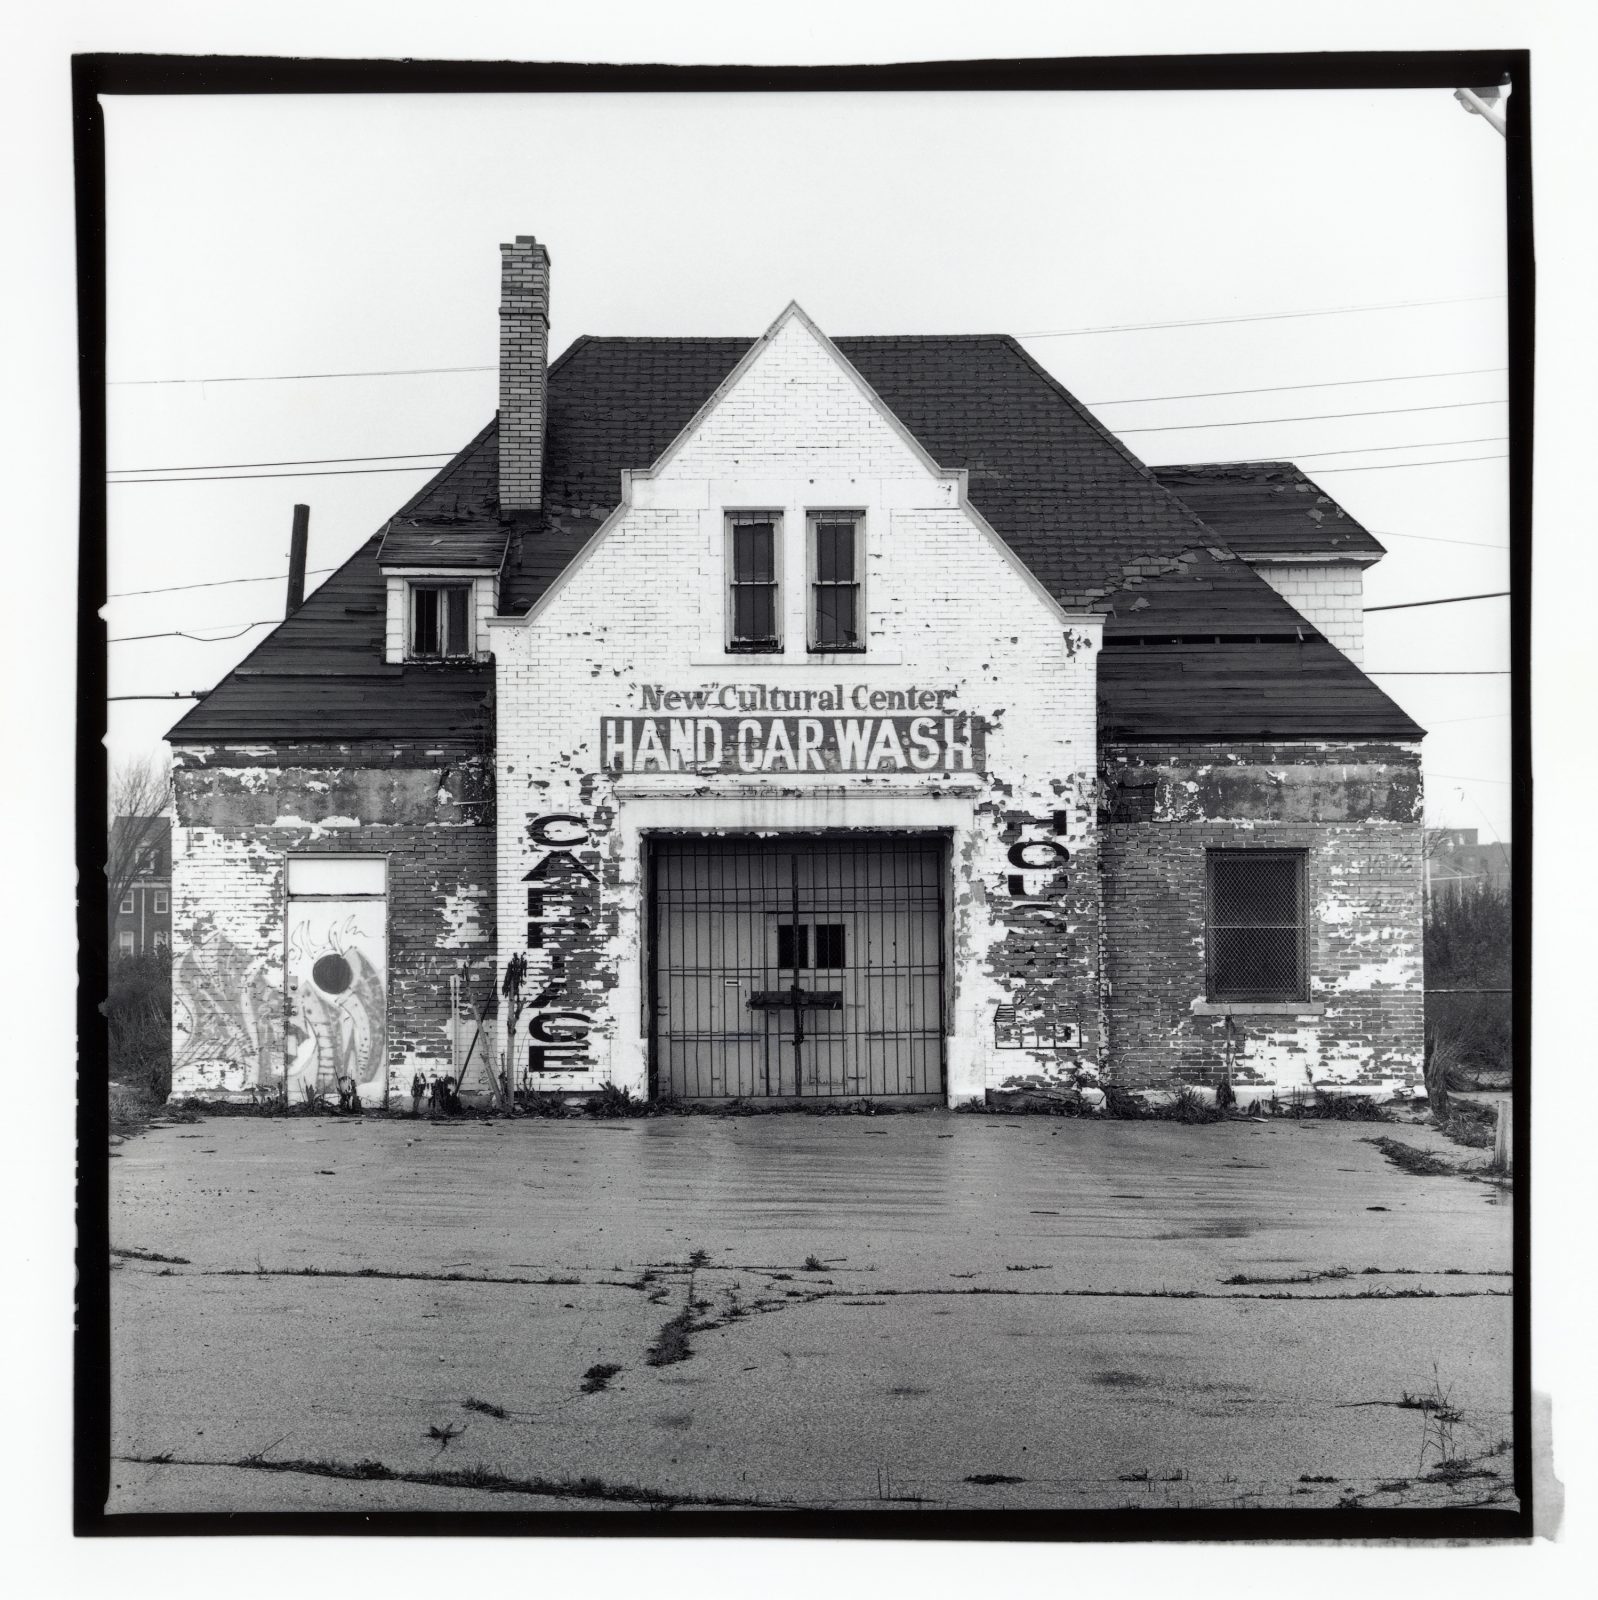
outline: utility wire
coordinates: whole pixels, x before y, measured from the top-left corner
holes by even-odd
[[[286,571],[258,577],[235,578],[159,587],[135,591],[125,591],[108,595],[107,599],[123,598],[257,582],[286,581]],[[333,572],[336,568],[308,569],[306,576],[323,575]]]
[[[284,618],[273,618],[249,623],[234,633],[211,636],[204,636],[181,631],[169,631],[130,636],[119,636],[108,638],[106,643],[127,642],[171,637],[209,643],[233,640],[256,628],[275,626]]]
[[[202,691],[198,692],[171,692],[160,694],[126,695],[108,696],[108,702],[127,701],[160,701],[185,698],[196,699],[202,698],[211,691]]]
[[[1246,458],[1237,464],[1269,464],[1285,456],[1291,464],[1305,458],[1367,453],[1377,453],[1425,448],[1452,447],[1484,442],[1508,442],[1508,436],[1479,436],[1474,438],[1443,441],[1427,441],[1381,446],[1355,447],[1333,450],[1284,450],[1278,458]]]
[[[1136,324],[1104,325],[1073,329],[1038,331],[1016,334],[1018,338],[1054,338],[1115,332],[1142,331],[1269,320],[1284,320],[1477,302],[1507,298],[1503,293],[1443,299],[1406,301],[1283,312],[1261,313]],[[231,375],[181,378],[109,380],[107,386],[141,386],[342,379],[427,374],[495,371],[494,364],[481,365],[259,375]]]
[[[495,365],[452,366],[406,369],[383,369],[355,371],[297,373],[266,375],[239,375],[131,380],[108,380],[107,386],[140,386],[289,381],[360,378],[408,375],[495,371]]]
[[[1480,369],[1461,369],[1453,371],[1425,374],[1398,375],[1361,379],[1333,380],[1302,384],[1275,385],[1258,388],[1241,389],[1081,402],[1095,407],[1150,403],[1161,401],[1236,396],[1330,387],[1352,386],[1403,381],[1419,381],[1469,375],[1476,375],[1506,372],[1508,367],[1491,367]]]
[[[1483,548],[1495,550],[1507,550],[1509,546],[1504,544],[1454,539],[1441,536],[1429,536],[1393,531],[1369,530],[1378,539],[1404,538],[1429,542],[1440,542],[1476,548]]]
[[[1052,338],[1116,332],[1139,331],[1272,320],[1286,320],[1400,309],[1470,303],[1507,298],[1503,293],[1473,296],[1358,305],[1318,309],[1177,320],[1138,324],[1103,325],[1062,330],[1036,331],[1016,334],[1018,338]]]
[[[281,472],[260,472],[242,471],[208,475],[108,479],[108,486],[127,486],[145,483],[175,483],[321,477],[326,476],[363,475],[402,472],[435,472],[442,463],[433,462],[423,466],[340,468],[329,471]],[[1272,422],[1289,422],[1397,414],[1404,410],[1451,409],[1455,406],[1400,408],[1396,411],[1330,414],[1322,418],[1245,419],[1234,422],[1201,423],[1153,428],[1120,430],[1129,433],[1206,429],[1218,427],[1249,426]],[[1290,451],[1283,454],[1309,456],[1327,456],[1401,449],[1430,448],[1479,442],[1496,442],[1497,437],[1466,440],[1422,442],[1408,445],[1365,447],[1350,450]],[[1250,458],[1240,464],[1261,464],[1278,458]],[[1460,402],[1464,406],[1507,403],[1502,401]],[[1346,467],[1318,469],[1324,471],[1376,470]],[[1505,459],[1501,456],[1462,458],[1472,460]],[[390,457],[330,458],[331,459],[397,459]],[[1393,465],[1416,465],[1447,464],[1420,462]],[[1170,463],[1169,466],[1194,465],[1190,463]],[[1195,465],[1225,464],[1229,463],[1199,463]]]
[[[1383,671],[1375,669],[1361,669],[1369,676],[1421,675],[1432,676],[1493,675],[1509,675],[1511,669],[1460,669],[1456,670],[1438,669],[1406,669]]]
[[[1413,467],[1427,467],[1509,459],[1506,453],[1500,454],[1417,462],[1372,464],[1367,466],[1349,466],[1309,469],[1316,474],[1323,475],[1334,473],[1405,469]]]
[[[1480,594],[1369,606],[1362,608],[1366,612],[1385,611],[1463,602],[1493,598],[1508,597],[1510,591],[1496,591]]]
[[[376,474],[400,472],[432,472],[439,469],[434,465],[412,467],[356,468],[300,472],[241,472],[229,474],[119,479],[110,481],[107,486],[131,486],[146,483],[187,483],[217,481],[250,481],[254,480]],[[1397,467],[1455,464],[1451,461],[1376,464],[1369,467],[1311,468],[1316,472],[1385,470]],[[1296,452],[1305,456],[1355,453],[1367,453],[1371,450],[1439,447],[1435,445],[1420,444],[1407,446],[1367,447],[1354,451]],[[1507,459],[1507,455],[1491,455],[1457,459],[1463,461]],[[1196,428],[1253,425],[1248,423],[1224,424],[1191,424]],[[1277,458],[1257,458],[1243,464],[1259,464]],[[1352,413],[1347,415],[1372,415],[1381,413]],[[1491,442],[1485,441],[1458,441],[1458,443]],[[1292,421],[1305,419],[1262,419]],[[1171,467],[1190,463],[1170,463]],[[1127,431],[1165,431],[1156,429]],[[1198,463],[1202,465],[1230,463]]]
[[[158,466],[121,469],[107,468],[109,474],[165,472],[196,472],[228,469],[309,465],[326,465],[362,461],[389,461],[416,460],[440,456],[452,457],[457,450],[442,450],[435,452],[419,452],[404,454],[376,455],[362,455],[339,458],[310,458],[293,460]]]
[[[434,465],[407,467],[348,468],[327,471],[287,472],[248,472],[205,476],[134,478],[111,480],[110,486],[125,486],[148,483],[223,481],[242,481],[271,478],[296,478],[402,472],[433,472],[439,469]]]
[[[295,466],[339,465],[358,462],[412,461],[454,457],[458,450],[441,450],[434,452],[361,455],[336,458],[312,458],[281,460],[158,466],[116,469],[108,468],[108,474],[120,477],[130,474],[168,473],[195,473]],[[1418,442],[1414,444],[1365,447],[1332,451],[1288,451],[1292,455],[1322,455],[1360,453],[1368,451],[1426,448],[1483,442],[1502,442],[1505,436],[1485,436],[1466,440]],[[147,481],[142,478],[134,478],[129,481]],[[1262,461],[1272,458],[1249,458]]]
[[[1331,378],[1309,384],[1266,384],[1258,389],[1200,389],[1190,394],[1168,395],[1134,395],[1116,400],[1083,400],[1083,405],[1154,405],[1162,400],[1223,400],[1234,395],[1269,395],[1303,389],[1348,389],[1366,384],[1415,384],[1438,378],[1480,378],[1492,373],[1507,373],[1507,366],[1461,366],[1445,373],[1391,373],[1379,378]],[[397,366],[394,370],[365,373],[280,373],[250,378],[112,378],[112,384],[264,384],[314,378],[406,378],[418,373],[491,373],[493,366]],[[124,472],[178,472],[178,467],[113,467]],[[373,461],[373,456],[349,456],[349,461]],[[1017,334],[1017,338],[1029,338],[1029,334]]]
[[[1222,427],[1251,426],[1279,423],[1406,414],[1447,409],[1461,409],[1508,403],[1507,399],[1492,399],[1343,413],[1318,414],[1290,417],[1243,419],[1182,424],[1173,424],[1116,429],[1117,434],[1135,434],[1172,431],[1189,431]]]

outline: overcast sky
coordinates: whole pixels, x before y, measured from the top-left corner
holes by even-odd
[[[1390,549],[1365,583],[1368,606],[1507,588],[1505,313],[1503,140],[1444,92],[659,96],[155,97],[107,101],[109,465],[159,468],[455,451],[495,409],[493,371],[259,382],[143,382],[494,364],[499,240],[533,232],[552,250],[553,355],[580,335],[756,335],[794,298],[832,335],[1010,331],[1151,464],[1268,457],[1296,460]],[[340,562],[426,479],[420,470],[110,487],[110,593],[283,573],[293,503],[311,504],[311,568]],[[1428,821],[1509,837],[1508,676],[1377,676],[1378,682],[1427,728]],[[1508,602],[1488,600],[1369,616],[1365,665],[1375,673],[1508,668]],[[112,638],[180,630],[214,636],[282,615],[283,583],[277,580],[113,599],[107,612]],[[153,637],[110,645],[112,695],[206,689],[266,633],[259,626],[228,642]],[[112,705],[113,755],[151,750],[188,701]],[[1393,309],[1095,333],[1069,330],[1374,306]]]

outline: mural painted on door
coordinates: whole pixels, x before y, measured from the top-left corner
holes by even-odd
[[[297,1100],[309,1086],[326,1095],[337,1095],[340,1078],[353,1077],[363,1102],[370,1106],[383,1103],[387,1077],[385,1022],[386,962],[385,903],[381,900],[334,900],[290,901],[287,951],[286,1079],[289,1097]]]

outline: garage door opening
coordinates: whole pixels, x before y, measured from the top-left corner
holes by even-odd
[[[944,846],[938,837],[854,834],[808,838],[656,838],[650,848],[649,1008],[652,1092],[687,1099],[943,1099],[944,1090]]]

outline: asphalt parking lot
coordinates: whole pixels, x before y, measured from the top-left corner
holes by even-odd
[[[522,1510],[722,1506],[1034,1508],[1515,1504],[1509,1487],[1511,1209],[1504,1190],[1457,1174],[1420,1177],[1391,1165],[1368,1139],[1386,1133],[1455,1161],[1471,1156],[1422,1126],[1313,1121],[1184,1125],[930,1112],[911,1115],[505,1121],[233,1117],[157,1126],[120,1144],[112,1162],[113,1473],[107,1511]]]

